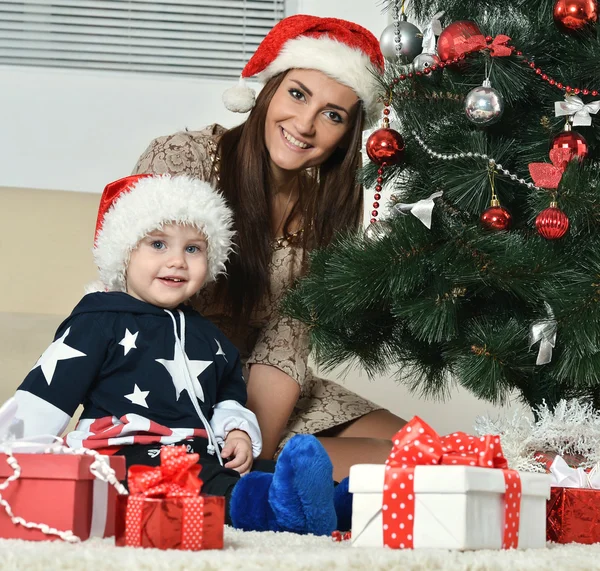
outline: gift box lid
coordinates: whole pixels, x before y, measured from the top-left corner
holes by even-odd
[[[424,465],[415,467],[414,484],[414,493],[434,493],[463,494],[467,492],[487,492],[504,493],[505,483],[502,470],[482,467],[443,465]],[[350,468],[349,492],[354,493],[382,493],[384,484],[385,464],[357,464]],[[522,486],[522,494],[549,498],[550,494],[551,478],[549,474],[519,472]]]
[[[47,480],[51,479],[66,480],[92,480],[96,478],[90,471],[90,466],[96,460],[92,456],[79,454],[24,454],[14,453],[14,457],[21,468],[21,477],[31,479],[42,479]],[[125,479],[125,458],[120,456],[105,457],[110,460],[110,466],[115,470],[117,479],[121,480]],[[0,454],[0,478],[5,478],[13,474],[13,470],[7,462],[7,454]]]

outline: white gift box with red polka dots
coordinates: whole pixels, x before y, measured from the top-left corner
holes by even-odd
[[[421,465],[414,468],[414,513],[409,513],[404,503],[384,508],[394,510],[390,515],[403,530],[406,522],[412,527],[411,539],[414,548],[436,548],[470,550],[479,549],[502,549],[505,528],[510,531],[511,520],[504,522],[509,491],[503,470],[459,465]],[[383,491],[385,475],[385,465],[360,464],[350,467],[350,491],[353,495],[352,532],[353,545],[359,547],[380,547],[384,546],[383,519]],[[546,502],[550,495],[551,477],[547,474],[520,472],[521,487],[519,519],[518,524],[518,548],[541,548],[546,546]],[[392,498],[397,496],[392,489]]]

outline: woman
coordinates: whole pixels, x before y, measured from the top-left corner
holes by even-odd
[[[377,39],[367,30],[348,21],[300,15],[283,19],[268,34],[242,72],[239,86],[224,93],[225,106],[234,111],[251,111],[245,123],[228,131],[215,124],[201,131],[179,133],[154,140],[139,160],[133,173],[185,173],[212,182],[223,192],[235,214],[237,254],[229,259],[228,278],[201,292],[195,307],[228,334],[245,358],[248,387],[248,407],[256,414],[263,436],[263,458],[272,458],[290,437],[298,433],[317,434],[331,457],[336,481],[346,477],[352,463],[382,463],[390,452],[391,438],[403,425],[405,421],[334,382],[316,378],[308,368],[308,337],[304,326],[279,314],[277,306],[294,279],[306,270],[308,250],[328,244],[335,232],[358,227],[362,217],[362,191],[356,181],[363,125],[379,116],[376,75],[383,72],[383,60]],[[253,93],[244,84],[244,79],[255,76],[266,83],[255,102]]]

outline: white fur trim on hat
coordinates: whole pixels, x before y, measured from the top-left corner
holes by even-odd
[[[353,89],[357,95],[363,102],[368,122],[372,122],[378,119],[381,113],[382,104],[377,100],[380,91],[376,77],[379,73],[375,70],[368,56],[358,48],[352,48],[346,44],[326,36],[316,38],[301,36],[286,42],[273,62],[263,71],[257,75],[257,79],[264,82],[281,72],[294,68],[318,70],[339,82]]]
[[[215,280],[217,276],[225,271],[225,263],[232,248],[232,212],[226,204],[224,197],[208,183],[185,175],[171,176],[167,174],[139,179],[128,191],[123,192],[105,214],[102,227],[96,238],[93,254],[102,282],[109,291],[126,291],[126,272],[131,252],[146,235],[168,223],[189,224],[201,230],[207,237],[208,273],[207,282]]]

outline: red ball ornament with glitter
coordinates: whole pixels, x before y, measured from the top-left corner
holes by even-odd
[[[405,143],[401,135],[395,130],[388,128],[382,128],[372,133],[369,137],[366,144],[366,152],[371,161],[382,166],[383,162],[388,165],[400,163],[404,159]]]
[[[568,230],[569,226],[569,219],[557,206],[557,202],[552,202],[549,208],[547,208],[538,214],[535,221],[536,227],[539,234],[543,237],[549,240],[558,239],[564,236]]]
[[[584,137],[578,133],[569,129],[560,133],[553,139],[551,147],[553,149],[566,149],[572,152],[571,159],[576,157],[581,161],[587,156],[589,149],[588,145]]]
[[[598,21],[598,5],[597,0],[557,0],[553,9],[553,15],[555,23],[560,31],[567,33],[579,32],[583,30],[587,27],[594,24]]]
[[[461,42],[474,36],[483,35],[476,23],[468,20],[454,22],[444,29],[438,38],[437,49],[439,57],[444,61],[455,58],[458,54],[457,47]]]
[[[501,206],[498,200],[492,200],[491,205],[481,214],[480,219],[482,226],[489,230],[499,231],[508,229],[512,220],[512,216],[508,210]]]

